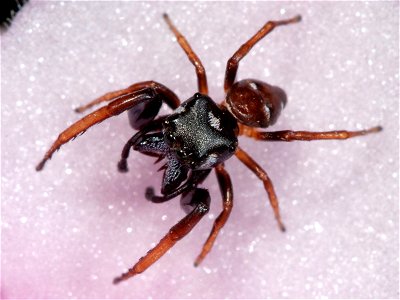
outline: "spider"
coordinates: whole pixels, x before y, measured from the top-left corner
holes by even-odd
[[[261,141],[283,141],[288,142],[296,140],[308,141],[315,140],[346,139],[381,131],[383,127],[377,126],[367,130],[316,132],[286,130],[270,132],[260,131],[255,128],[265,128],[274,124],[287,102],[286,94],[281,88],[253,79],[235,80],[240,60],[246,56],[254,45],[277,27],[301,22],[301,15],[288,19],[268,22],[253,36],[236,51],[227,63],[224,82],[225,99],[219,106],[209,97],[205,70],[200,60],[184,37],[173,24],[166,13],[163,17],[190,61],[194,65],[197,76],[198,90],[192,97],[181,103],[175,93],[162,84],[152,81],[136,83],[124,89],[108,93],[75,110],[82,112],[100,103],[109,102],[109,104],[87,115],[63,131],[52,145],[36,168],[37,172],[42,170],[46,162],[61,146],[84,132],[90,127],[127,110],[130,124],[138,132],[131,137],[123,148],[118,168],[122,172],[128,172],[127,160],[132,149],[166,162],[159,170],[164,170],[160,196],[156,195],[152,187],[146,188],[145,197],[153,203],[161,203],[181,195],[180,204],[187,214],[143,257],[127,272],[114,279],[115,284],[143,272],[160,258],[179,240],[188,234],[209,210],[210,200],[209,192],[199,186],[214,168],[222,195],[223,209],[215,221],[210,234],[195,262],[195,266],[199,265],[210,251],[219,233],[229,218],[233,205],[233,191],[230,177],[224,166],[224,162],[234,155],[256,175],[263,183],[280,230],[285,231],[279,210],[278,201],[271,181],[265,170],[243,150],[238,146],[238,136],[246,136]],[[174,110],[171,114],[157,117],[160,107],[164,103]]]

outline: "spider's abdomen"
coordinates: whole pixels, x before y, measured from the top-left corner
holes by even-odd
[[[206,169],[211,168],[231,157],[234,153],[237,147],[238,142],[237,137],[237,122],[229,112],[218,107],[210,97],[197,93],[194,96],[182,103],[180,107],[173,113],[167,117],[163,124],[163,131],[165,140],[171,151],[182,164],[186,165],[192,169]]]
[[[262,81],[251,79],[245,79],[237,82],[231,87],[227,94],[226,101],[228,109],[235,117],[238,121],[248,126],[265,128],[274,124],[278,118],[287,101],[287,97],[284,91],[280,87],[272,86]]]

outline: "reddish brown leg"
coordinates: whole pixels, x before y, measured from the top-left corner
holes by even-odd
[[[160,85],[149,81],[149,87],[144,88],[141,84],[130,86],[134,88],[129,89],[129,92],[121,93],[113,99],[108,100],[108,94],[103,97],[99,98],[101,101],[112,101],[107,105],[95,111],[73,124],[59,135],[57,139],[46,153],[41,162],[37,165],[36,170],[38,171],[42,170],[47,160],[51,158],[52,154],[63,145],[80,134],[84,133],[88,128],[105,120],[113,116],[115,116],[140,104],[142,109],[144,107],[152,111],[152,105],[159,94],[161,95],[163,100],[169,105],[174,107],[179,105],[179,99],[171,91],[166,88],[165,89]],[[141,122],[141,115],[136,113],[137,122]],[[152,112],[157,114],[158,110]]]
[[[286,20],[276,21],[270,21],[265,24],[259,31],[237,50],[232,57],[228,60],[226,69],[224,87],[226,93],[229,90],[234,82],[237,73],[239,62],[252,48],[255,44],[263,38],[269,33],[277,26],[286,25],[299,22],[302,18],[299,15],[292,18]]]
[[[238,147],[235,153],[239,160],[243,163],[258,177],[262,180],[269,197],[270,203],[273,209],[276,219],[281,230],[285,232],[285,227],[282,222],[279,210],[279,205],[277,197],[274,190],[273,185],[270,179],[267,174],[248,154],[244,151]]]
[[[116,284],[138,274],[140,274],[162,257],[168,250],[174,246],[176,242],[186,236],[209,210],[210,197],[208,191],[204,189],[197,188],[185,195],[187,204],[194,207],[193,211],[190,213],[174,226],[169,231],[161,241],[143,257],[127,272],[114,279],[114,284]]]
[[[205,69],[197,55],[194,52],[185,38],[177,29],[173,24],[167,14],[162,14],[165,20],[169,27],[176,37],[179,44],[183,49],[188,57],[190,61],[195,67],[196,72],[198,80],[198,89],[201,94],[208,94],[208,90],[206,74]]]
[[[163,85],[159,83],[152,81],[146,81],[142,82],[136,83],[132,85],[125,89],[115,91],[107,93],[104,95],[90,102],[75,109],[75,111],[81,113],[86,110],[90,108],[103,102],[107,102],[115,100],[119,97],[126,95],[132,92],[140,90],[146,88],[152,88],[159,94],[163,96],[163,99],[167,105],[173,109],[175,109],[179,106],[180,102],[177,96],[169,89]]]
[[[382,130],[382,126],[377,126],[366,130],[354,131],[338,131],[320,132],[298,131],[292,131],[288,130],[284,131],[268,132],[260,132],[252,128],[242,126],[241,130],[241,134],[254,138],[258,140],[273,141],[281,141],[290,142],[295,140],[308,141],[317,140],[346,139],[378,132]]]
[[[203,247],[202,251],[195,261],[195,266],[199,265],[210,251],[211,250],[220,230],[221,230],[227,221],[230,215],[233,205],[233,194],[232,183],[230,177],[228,173],[221,164],[215,168],[218,181],[222,195],[223,201],[223,210],[220,214],[215,221],[211,232]]]

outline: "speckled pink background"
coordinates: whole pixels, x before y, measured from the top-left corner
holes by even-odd
[[[399,298],[398,243],[398,179],[399,33],[398,28],[399,6],[397,2],[336,2],[328,3],[306,2],[192,2],[59,2],[31,1],[17,16],[11,28],[1,34],[2,231],[1,268],[1,296],[5,298]],[[184,215],[177,199],[158,205],[147,202],[143,194],[147,185],[159,186],[161,178],[151,158],[134,153],[129,160],[130,174],[119,174],[116,167],[124,142],[133,134],[124,115],[102,123],[62,148],[40,174],[33,169],[60,131],[80,117],[72,109],[106,92],[124,87],[135,82],[152,79],[168,85],[183,101],[196,91],[195,72],[160,16],[166,11],[178,27],[186,36],[206,67],[211,95],[218,102],[223,99],[223,78],[226,61],[233,52],[268,20],[302,14],[303,23],[278,29],[260,43],[240,65],[239,78],[257,78],[285,88],[290,101],[274,130],[286,129],[309,130],[358,129],[383,124],[383,133],[346,141],[275,143],[259,143],[243,138],[240,143],[270,174],[280,199],[282,215],[288,230],[284,235],[278,230],[262,184],[234,158],[226,164],[234,183],[235,205],[230,220],[219,237],[213,250],[200,267],[194,268],[193,263],[221,207],[221,199],[215,178],[211,175],[204,185],[210,190],[213,199],[210,213],[191,233],[145,273],[118,286],[111,285],[113,278],[132,265]]]

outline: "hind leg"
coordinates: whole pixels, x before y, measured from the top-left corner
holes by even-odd
[[[208,211],[209,210],[210,196],[207,190],[198,188],[197,188],[184,195],[182,201],[194,208],[191,212],[175,225],[169,231],[154,248],[147,252],[147,254],[143,257],[127,272],[114,279],[114,284],[118,284],[118,283],[143,272],[159,259],[181,239],[188,234]]]

